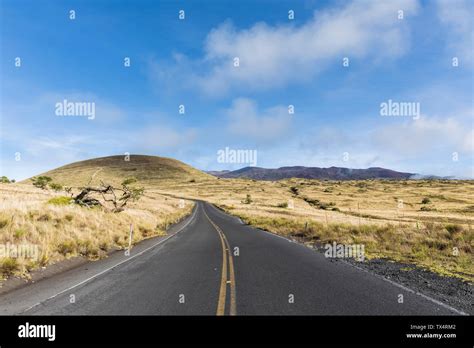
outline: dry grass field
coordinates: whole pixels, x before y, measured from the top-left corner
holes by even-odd
[[[63,204],[62,199],[54,199],[64,197],[64,192],[55,192],[51,190],[43,190],[26,183],[18,184],[0,184],[0,245],[8,245],[38,247],[37,255],[26,254],[16,257],[0,257],[0,271],[4,278],[13,274],[27,277],[30,270],[49,265],[70,257],[81,255],[93,259],[104,258],[109,250],[124,248],[128,246],[130,224],[133,224],[133,243],[153,236],[164,235],[168,226],[191,212],[194,202],[185,202],[184,207],[180,207],[180,200],[147,192],[139,201],[130,203],[129,208],[119,213],[108,212],[100,208],[87,208],[72,204]]]
[[[163,182],[158,192],[209,201],[252,225],[281,235],[297,237],[308,243],[319,243],[336,242],[344,244],[364,244],[366,258],[383,258],[415,264],[444,275],[455,276],[470,281],[474,280],[473,244],[474,240],[474,181],[435,180],[403,181],[376,180],[354,181],[327,181],[300,179],[292,179],[277,181],[260,181],[241,179],[219,179],[217,183],[213,180],[203,180],[192,183]]]
[[[444,275],[459,277],[472,282],[474,278],[473,246],[474,238],[474,181],[434,180],[402,180],[327,181],[302,179],[291,179],[276,181],[259,181],[243,179],[218,179],[172,159],[149,156],[132,156],[130,161],[124,161],[122,155],[74,163],[46,173],[56,183],[71,186],[76,190],[90,181],[95,185],[101,180],[116,184],[127,177],[134,176],[145,189],[145,196],[120,213],[110,213],[100,209],[89,209],[73,205],[55,205],[47,201],[65,193],[38,189],[27,180],[19,184],[0,184],[0,243],[32,243],[41,246],[41,255],[37,261],[17,259],[0,259],[3,274],[25,273],[30,269],[49,264],[74,255],[84,255],[92,259],[102,257],[109,248],[124,247],[128,242],[128,227],[133,222],[136,231],[134,241],[163,233],[167,225],[181,218],[191,211],[192,202],[186,201],[186,208],[179,208],[179,198],[206,200],[250,224],[277,234],[298,238],[306,243],[324,244],[330,242],[365,245],[365,259],[382,258],[411,263]]]

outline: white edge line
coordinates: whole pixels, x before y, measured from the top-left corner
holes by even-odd
[[[369,271],[365,269],[341,259],[344,263],[378,278],[387,282],[402,289],[412,293],[420,296],[427,300],[461,315],[465,315],[470,316],[466,313],[442,302],[424,294],[407,287],[392,280],[388,279],[383,276]],[[267,231],[260,229],[250,225],[245,225],[253,229],[263,232],[272,236],[280,238],[288,241],[288,242],[303,246],[307,246],[297,241],[294,241],[286,237]],[[227,214],[228,215],[238,219],[237,217]],[[218,209],[216,208],[217,211],[223,213]],[[210,203],[212,207],[215,205]],[[314,248],[310,248],[313,250],[314,252]]]
[[[52,299],[79,286],[84,284],[109,271],[133,259],[154,248],[160,244],[164,242],[170,238],[175,236],[187,227],[194,219],[196,213],[198,209],[197,204],[193,213],[187,223],[181,227],[178,231],[154,244],[151,246],[132,256],[128,257],[124,260],[86,279],[70,287],[63,290],[58,293],[47,298],[31,306],[20,312],[22,314],[38,306],[39,305]]]

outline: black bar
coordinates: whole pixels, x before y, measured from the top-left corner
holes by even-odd
[[[23,346],[27,345],[102,344],[129,344],[134,345],[150,343],[171,344],[212,344],[227,343],[288,344],[387,344],[394,345],[407,344],[419,346],[435,346],[439,345],[472,347],[473,337],[472,331],[473,322],[470,316],[411,316],[407,317],[385,316],[366,316],[362,317],[352,316],[271,316],[221,317],[133,316],[0,316],[0,344],[2,348],[19,345]],[[55,340],[50,342],[47,338],[19,338],[19,326],[28,323],[32,325],[55,325]],[[427,338],[408,338],[406,334],[455,334],[457,337]],[[415,329],[412,325],[425,326],[424,330]],[[441,327],[436,325],[449,325]]]

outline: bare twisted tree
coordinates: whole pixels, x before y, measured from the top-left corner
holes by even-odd
[[[105,184],[102,180],[100,186],[96,187],[88,186],[81,188],[81,191],[73,199],[76,204],[90,208],[96,206],[100,206],[114,213],[123,211],[129,201],[136,201],[144,194],[144,187],[133,187],[132,184],[136,183],[136,178],[127,178],[121,184],[121,188],[116,188],[109,184]]]

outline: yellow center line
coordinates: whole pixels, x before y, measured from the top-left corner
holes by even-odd
[[[230,292],[231,290],[230,299],[230,315],[236,315],[236,304],[235,275],[233,263],[233,258],[231,253],[229,244],[225,235],[223,232],[221,232],[225,242],[228,248],[229,258],[229,264],[230,286]]]
[[[230,246],[225,235],[218,225],[213,222],[203,208],[205,216],[217,231],[221,241],[223,256],[223,261],[221,279],[220,290],[219,294],[218,305],[216,315],[225,315],[225,308],[227,287],[226,284],[230,282],[230,309],[229,311],[230,315],[236,315],[236,302],[235,279],[235,274],[232,255],[230,250]],[[227,278],[227,256],[229,261],[229,281]]]
[[[218,304],[216,315],[225,315],[226,289],[227,267],[227,262],[226,258],[227,254],[223,251],[222,255],[223,255],[222,267],[221,280],[219,295]],[[220,235],[219,233],[220,238],[223,250],[224,250],[224,241]]]

